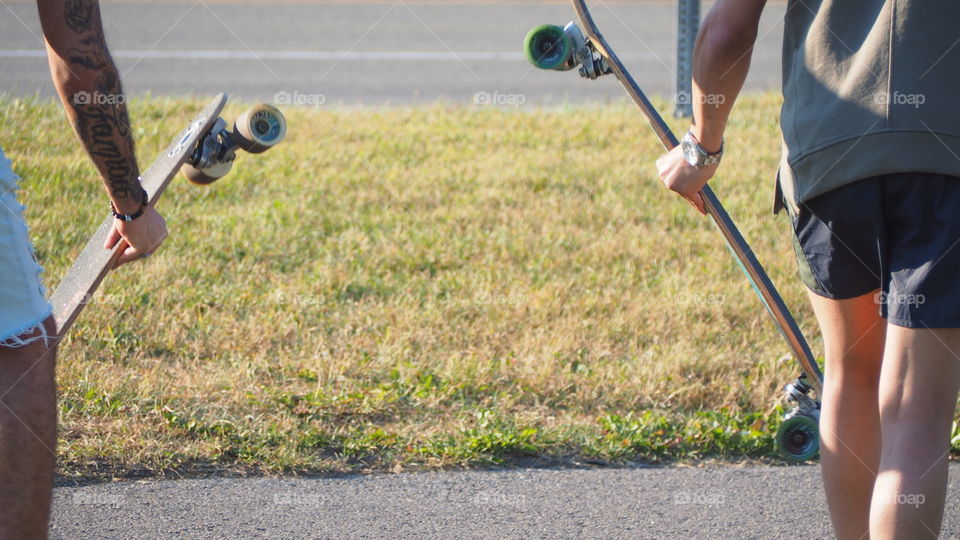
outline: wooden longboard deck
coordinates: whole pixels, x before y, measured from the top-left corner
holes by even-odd
[[[112,215],[108,215],[90,239],[50,298],[58,336],[63,337],[92,296],[121,253],[119,246],[111,250],[104,249],[103,245],[116,220]],[[177,174],[184,163],[193,153],[199,140],[211,129],[227,101],[227,94],[220,94],[201,111],[184,131],[179,134],[142,175],[142,184],[150,196],[150,204],[156,203],[169,183]]]
[[[792,315],[755,255],[708,184],[701,192],[708,213],[719,228],[735,258],[760,298],[807,375],[818,396],[822,396],[822,386],[823,376],[811,351]],[[670,150],[680,143],[601,34],[590,13],[585,0],[571,0],[583,31],[596,51],[605,59],[611,70],[634,102],[646,116],[666,149]]]

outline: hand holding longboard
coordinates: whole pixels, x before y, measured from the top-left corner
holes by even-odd
[[[209,184],[227,174],[232,168],[238,148],[253,153],[261,153],[281,142],[286,134],[286,120],[278,109],[265,104],[255,106],[241,115],[230,129],[219,115],[227,101],[227,95],[221,94],[209,103],[186,129],[172,141],[168,147],[142,175],[142,185],[149,195],[149,206],[154,206],[174,176],[181,170],[190,181],[196,184]],[[86,245],[50,298],[59,339],[64,336],[110,270],[114,267],[126,248],[126,243],[112,238],[117,220],[111,215],[105,219]]]

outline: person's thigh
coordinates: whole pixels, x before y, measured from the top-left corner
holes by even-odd
[[[0,347],[0,508],[0,539],[46,538],[56,454],[56,421],[57,417],[55,387],[56,341],[40,339],[54,333],[54,324],[51,316],[45,322],[44,327],[20,336],[27,344],[17,347]]]

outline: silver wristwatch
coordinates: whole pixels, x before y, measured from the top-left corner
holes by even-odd
[[[705,149],[702,146],[689,129],[684,136],[681,143],[682,151],[686,161],[696,167],[701,167],[719,164],[721,160],[724,150],[724,144],[722,140],[720,150],[714,153],[710,153]]]

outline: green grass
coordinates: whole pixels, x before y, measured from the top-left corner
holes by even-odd
[[[261,157],[241,156],[231,175],[205,189],[177,180],[159,204],[173,233],[157,256],[110,276],[62,346],[59,361],[62,474],[102,476],[214,470],[267,471],[359,471],[481,465],[529,458],[609,462],[772,456],[781,389],[799,370],[711,223],[660,186],[653,163],[661,147],[633,107],[621,104],[594,108],[529,111],[436,107],[386,110],[289,110],[289,140]],[[105,212],[106,198],[56,104],[0,97],[4,149],[25,181],[21,193],[48,287],[53,288]],[[776,94],[749,95],[738,106],[728,133],[729,154],[713,186],[771,274],[816,351],[822,347],[796,271],[785,218],[769,215],[779,148]],[[131,103],[141,163],[147,165],[203,103],[151,98]],[[241,113],[243,105],[230,105],[227,117]]]

